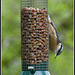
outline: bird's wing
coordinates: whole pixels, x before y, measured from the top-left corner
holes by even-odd
[[[57,39],[57,45],[60,42],[59,37],[55,26],[52,20],[50,18],[48,14],[48,20],[49,20],[49,32],[50,34],[49,35],[51,35],[51,34],[54,35],[54,37]],[[53,33],[53,34],[52,33]]]

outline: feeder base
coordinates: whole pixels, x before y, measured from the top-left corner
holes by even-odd
[[[21,75],[46,75],[50,75],[49,71],[37,71],[33,74],[30,73],[32,72],[28,71],[22,71]]]

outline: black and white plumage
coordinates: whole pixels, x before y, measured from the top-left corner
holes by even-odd
[[[60,54],[61,53],[63,49],[63,45],[62,45],[57,32],[56,28],[54,24],[50,18],[48,14],[48,16],[49,28],[49,49],[53,51],[55,54],[55,59],[56,57],[56,56]]]

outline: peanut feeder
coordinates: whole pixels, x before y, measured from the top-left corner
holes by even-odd
[[[48,5],[48,1],[46,0],[21,0],[21,51],[22,67],[22,71],[25,71],[20,75],[28,75],[28,74],[30,75],[30,73],[36,75],[38,74],[35,74],[39,71],[43,72],[48,71],[48,61],[49,53],[48,55],[49,45],[49,33],[48,29],[49,31],[48,27],[49,29],[48,24],[48,9],[47,11]],[[48,73],[47,75],[49,75]]]

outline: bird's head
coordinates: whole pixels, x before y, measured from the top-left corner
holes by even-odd
[[[55,59],[56,57],[56,56],[60,55],[63,49],[63,45],[60,43],[59,42],[57,49],[53,52],[55,52]]]

